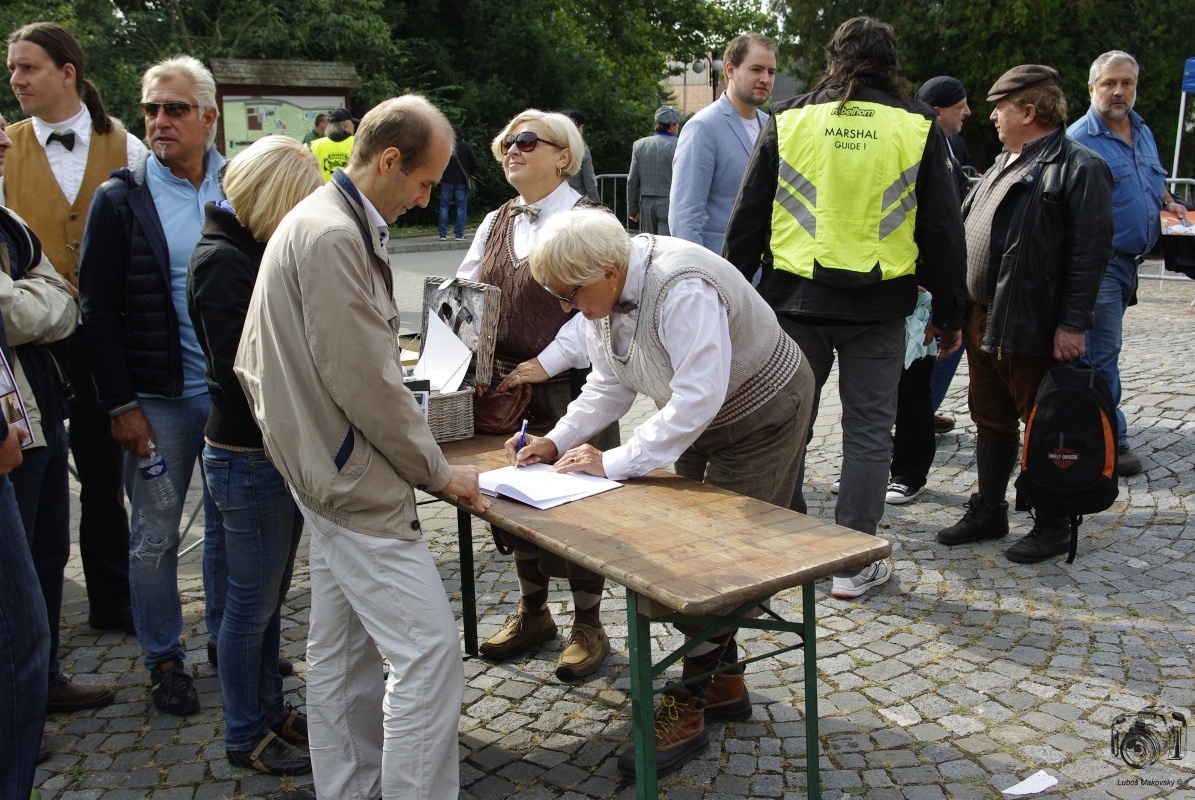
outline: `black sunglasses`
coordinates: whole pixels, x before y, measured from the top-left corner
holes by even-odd
[[[543,288],[553,297],[559,301],[568,305],[572,306],[574,297],[582,287],[578,285],[566,296],[557,293],[545,285]]]
[[[174,118],[181,118],[187,116],[191,108],[200,108],[198,104],[193,104],[181,101],[172,101],[162,103],[148,102],[142,103],[141,107],[144,117],[148,119],[155,118],[161,110],[165,110],[167,116]]]
[[[522,152],[533,152],[540,142],[541,142],[563,150],[563,146],[539,137],[534,131],[525,131],[515,135],[507,135],[503,141],[506,149],[508,150],[512,144],[517,146],[518,150]]]

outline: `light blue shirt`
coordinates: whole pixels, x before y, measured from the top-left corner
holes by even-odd
[[[1066,130],[1069,137],[1093,150],[1107,162],[1114,180],[1113,191],[1114,249],[1120,253],[1140,255],[1151,251],[1160,233],[1160,212],[1164,193],[1166,170],[1161,164],[1153,134],[1138,113],[1130,110],[1133,143],[1131,147],[1121,138],[1110,130],[1106,123],[1093,108]]]
[[[192,397],[208,391],[204,378],[205,362],[187,307],[186,288],[188,270],[192,252],[199,240],[204,222],[204,207],[207,202],[216,202],[224,199],[218,174],[225,161],[224,157],[212,147],[205,156],[205,177],[198,191],[188,180],[177,178],[153,154],[147,159],[146,178],[165,236],[169,259],[171,297],[176,313],[181,346],[184,382],[181,397]]]

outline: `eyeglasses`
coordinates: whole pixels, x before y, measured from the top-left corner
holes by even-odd
[[[566,296],[557,293],[545,285],[543,288],[554,298],[563,303],[570,306],[574,305],[573,301],[581,286],[577,286]]]
[[[512,144],[517,146],[518,150],[525,153],[534,151],[540,142],[541,142],[563,150],[563,146],[542,138],[532,131],[525,131],[515,135],[508,135],[503,139],[506,150],[508,150]]]
[[[176,118],[182,118],[189,114],[191,108],[200,108],[198,104],[193,104],[181,101],[170,101],[165,103],[148,102],[142,103],[141,107],[144,117],[148,119],[154,118],[158,116],[159,111],[164,110],[169,117]]]

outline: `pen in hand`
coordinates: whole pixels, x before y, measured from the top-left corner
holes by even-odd
[[[521,426],[520,433],[516,449],[516,454],[523,449],[526,443],[526,437],[528,425],[528,420],[524,419]]]

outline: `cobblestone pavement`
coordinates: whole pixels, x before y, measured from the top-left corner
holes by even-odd
[[[821,765],[825,798],[987,798],[1042,769],[1059,781],[1044,797],[1089,800],[1156,797],[1195,798],[1195,754],[1133,770],[1108,752],[1114,717],[1160,702],[1190,714],[1195,690],[1195,473],[1195,384],[1190,333],[1195,324],[1195,284],[1146,281],[1125,325],[1125,405],[1133,448],[1147,463],[1146,473],[1124,480],[1115,506],[1083,523],[1077,562],[1013,565],[992,542],[950,550],[934,542],[935,531],[956,521],[975,480],[973,427],[966,416],[965,379],[960,374],[944,408],[959,424],[941,438],[930,489],[915,503],[889,508],[879,534],[892,542],[893,581],[858,602],[831,599],[827,581],[817,586]],[[310,776],[277,779],[232,767],[224,758],[217,673],[206,662],[199,552],[193,551],[180,564],[186,645],[204,709],[185,719],[152,710],[140,647],[133,637],[90,630],[77,555],[68,566],[61,659],[77,682],[117,685],[117,702],[97,711],[51,715],[45,730],[55,754],[36,774],[44,800],[190,800],[298,796],[310,787]],[[615,769],[615,754],[630,738],[624,593],[610,586],[603,608],[614,650],[596,675],[577,685],[564,685],[552,675],[561,640],[504,665],[466,660],[467,687],[460,722],[462,798],[632,798],[633,790]],[[801,655],[795,652],[749,665],[747,679],[756,705],[750,721],[712,725],[709,751],[661,783],[661,796],[678,800],[805,797],[806,785]],[[830,520],[841,447],[834,385],[830,385],[809,452],[810,514]],[[518,599],[511,563],[480,536],[476,537],[480,635],[494,633]],[[286,685],[291,702],[303,702],[304,647],[309,601],[305,544],[284,611],[284,653],[297,664]],[[423,507],[424,527],[452,601],[459,608],[460,578],[452,509],[436,502]],[[395,255],[397,291],[404,309],[417,309],[421,274],[451,274],[460,252]],[[568,592],[554,584],[550,603],[567,633]],[[799,616],[799,594],[793,590],[776,598],[777,611]],[[746,653],[763,653],[771,634],[744,635]],[[640,401],[624,423],[624,432],[653,410]],[[675,644],[679,638],[664,628],[654,632],[658,646]],[[1012,538],[1029,530],[1027,515],[1015,514]]]

